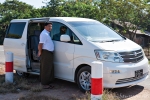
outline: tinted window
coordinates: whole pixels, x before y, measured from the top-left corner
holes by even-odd
[[[70,36],[71,41],[69,41],[69,43],[80,44],[82,44],[77,36],[65,25],[61,23],[55,22],[53,22],[53,24],[51,34],[52,39],[56,41],[60,41],[60,37],[62,34],[66,34]]]
[[[24,22],[20,22],[22,23],[11,23],[9,27],[9,30],[8,30],[6,38],[11,38],[18,39],[22,37],[23,31],[26,23]]]
[[[70,31],[71,30],[67,28],[69,27],[67,27],[63,24],[59,23],[55,22],[57,23],[53,22],[53,23],[51,34],[51,38],[52,36],[53,40],[60,41],[60,37],[62,34],[66,34],[70,36],[71,36]],[[62,33],[61,29],[62,27],[64,31]]]

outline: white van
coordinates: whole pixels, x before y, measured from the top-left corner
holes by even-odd
[[[131,85],[136,84],[143,81],[148,78],[148,72],[149,74],[148,65],[148,61],[141,47],[127,38],[117,33],[108,27],[98,21],[90,19],[84,18],[62,17],[52,17],[48,18],[44,18],[22,19],[15,19],[11,21],[7,31],[6,36],[4,40],[4,50],[5,52],[9,51],[13,52],[14,56],[14,68],[19,76],[27,75],[27,73],[39,75],[40,71],[40,66],[39,59],[41,59],[37,57],[38,48],[37,48],[39,41],[39,36],[41,32],[44,28],[44,24],[47,20],[53,23],[53,27],[51,32],[51,36],[53,40],[55,46],[54,57],[54,63],[55,77],[61,79],[77,83],[79,87],[82,91],[91,90],[91,81],[90,81],[92,62],[95,61],[103,63],[103,80],[105,88],[114,88],[123,87]],[[66,34],[60,37],[61,39],[57,40],[52,37],[56,34],[59,33],[61,25],[67,27]]]

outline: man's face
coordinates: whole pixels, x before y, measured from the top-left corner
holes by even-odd
[[[52,24],[47,24],[49,25],[45,26],[45,29],[50,32],[52,29]]]

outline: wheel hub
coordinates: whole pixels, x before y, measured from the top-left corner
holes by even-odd
[[[84,90],[88,90],[87,91],[91,89],[91,74],[89,72],[85,71],[81,73],[79,77],[79,81],[81,85],[81,86]]]

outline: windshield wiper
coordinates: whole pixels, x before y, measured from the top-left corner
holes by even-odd
[[[111,42],[120,41],[122,40],[109,40],[107,41],[104,42]]]
[[[106,40],[102,41],[91,41],[94,42],[101,42],[99,43],[110,42],[120,41],[122,40],[120,40]]]

